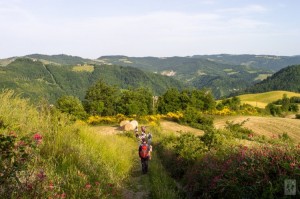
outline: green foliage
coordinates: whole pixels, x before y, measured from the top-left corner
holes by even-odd
[[[216,108],[218,109],[216,110],[221,110],[226,106],[230,108],[230,110],[235,111],[241,110],[240,109],[241,105],[241,101],[240,98],[235,96],[235,97],[230,98],[226,99],[224,99],[219,103],[218,104]]]
[[[156,158],[151,160],[150,164],[151,164],[150,172],[149,173],[151,193],[150,197],[154,199],[162,199],[160,198],[169,199],[176,199],[183,198],[183,194],[178,190],[176,188],[176,184],[175,180],[171,178],[168,174],[168,173],[158,158]],[[156,152],[153,152],[153,156],[157,157]]]
[[[232,133],[228,132],[228,131],[211,128],[206,128],[205,131],[204,135],[200,137],[200,138],[209,150],[216,149],[216,150],[221,149],[226,146],[228,146],[233,143],[233,137]]]
[[[65,65],[69,65],[84,64],[84,63],[89,61],[88,59],[84,59],[80,57],[76,56],[64,55],[65,54],[55,55],[48,56],[50,55],[35,54],[31,54],[33,55],[27,55],[26,57],[30,58],[37,59],[54,63],[59,64]]]
[[[205,90],[190,89],[186,89],[180,92],[177,89],[173,88],[171,89],[170,89],[159,98],[158,103],[158,111],[163,114],[170,112],[184,111],[190,107],[194,107],[196,110],[200,111],[204,111],[211,110],[215,108],[215,101],[212,95],[209,91]]]
[[[242,139],[246,139],[250,136],[248,135],[255,133],[252,130],[244,127],[242,126],[249,120],[245,120],[240,123],[235,123],[232,121],[226,121],[226,124],[225,129],[226,129],[232,133],[234,137]]]
[[[198,111],[196,108],[192,107],[188,107],[183,113],[183,117],[179,119],[179,123],[187,124],[188,125],[197,128],[202,129],[211,128],[213,125],[213,119],[211,116],[207,116]]]
[[[136,88],[138,89],[133,89],[125,90],[119,95],[121,95],[116,107],[117,108],[117,112],[126,115],[131,115],[135,114],[140,116],[144,115],[148,115],[152,113],[153,113],[153,103],[152,98],[153,94],[147,89],[141,88]]]
[[[67,113],[74,116],[79,119],[83,119],[86,117],[86,113],[83,106],[81,102],[77,97],[71,96],[61,96],[57,101],[57,108],[61,111],[65,113]]]
[[[11,188],[14,192],[7,192],[3,193],[2,184],[0,191],[1,193],[0,198],[47,198],[51,197],[97,198],[111,198],[120,197],[120,191],[118,187],[127,179],[132,169],[133,163],[136,158],[136,143],[131,139],[125,137],[117,136],[104,135],[94,132],[87,126],[83,124],[71,122],[68,118],[45,103],[37,104],[35,107],[29,104],[28,100],[24,100],[17,96],[11,91],[0,92],[0,98],[1,138],[1,156],[5,153],[10,154],[11,159],[1,160],[0,165],[5,164],[5,168],[10,170],[0,169],[1,174],[0,178],[2,183],[2,172],[7,172],[16,171],[20,182],[17,181],[14,175],[3,180],[10,180],[10,183],[5,183],[5,187]],[[33,137],[31,132],[41,132],[42,142],[39,146],[37,151],[31,146],[32,140],[24,139]],[[17,138],[7,137],[13,129],[17,134]],[[27,156],[29,160],[24,162],[22,158]],[[39,137],[36,137],[33,145]],[[8,165],[17,166],[12,168]],[[26,173],[24,169],[28,169]]]
[[[159,99],[159,101],[158,108],[159,112],[165,114],[169,112],[175,112],[181,110],[180,98],[180,94],[178,90],[174,88],[170,88],[172,89],[168,89]]]
[[[126,67],[106,65],[101,65],[93,64],[94,71],[92,72],[83,71],[77,72],[73,70],[75,64],[81,63],[85,61],[84,59],[77,59],[76,57],[66,56],[54,56],[50,57],[37,55],[38,56],[30,56],[33,58],[19,58],[13,61],[6,66],[0,68],[0,88],[6,88],[13,89],[21,93],[25,97],[29,97],[35,103],[44,98],[54,104],[60,96],[67,95],[75,96],[82,100],[84,97],[88,88],[96,83],[99,79],[103,79],[108,85],[115,85],[120,89],[138,88],[142,87],[147,88],[152,91],[157,95],[161,94],[171,87],[175,87],[181,89],[184,85],[180,82],[171,78],[143,71],[130,67]],[[56,62],[63,64],[73,64],[71,65],[64,65],[56,64]],[[41,60],[34,60],[34,57],[41,58]],[[48,63],[44,61],[47,59]]]
[[[35,135],[34,139],[31,139],[27,136],[22,137],[18,138],[16,133],[10,131],[9,135],[0,134],[0,188],[0,196],[7,198],[17,198],[27,196],[29,196],[33,198],[38,197],[42,197],[40,193],[42,191],[41,186],[46,177],[42,171],[36,174],[36,172],[33,167],[36,163],[39,156],[38,153],[38,144],[40,144],[42,137],[38,134]]]
[[[213,59],[208,58],[205,56],[179,57],[168,57],[163,59],[155,57],[143,57],[139,58],[120,56],[106,56],[104,57],[100,57],[99,60],[118,65],[131,66],[149,71],[161,73],[166,73],[167,71],[171,71],[175,72],[174,78],[188,84],[189,85],[199,89],[206,88],[210,89],[214,96],[217,98],[227,95],[237,90],[242,90],[256,82],[256,78],[261,74],[267,74],[274,73],[267,69],[262,69],[262,65],[259,65],[259,67],[245,66],[246,61],[236,64],[219,61],[220,57],[213,57]],[[228,69],[233,71],[230,72],[226,72]],[[239,59],[238,55],[233,57]]]
[[[188,134],[182,134],[175,143],[174,146],[174,152],[175,150],[176,155],[189,161],[194,160],[200,157],[203,153],[207,151],[207,149],[203,142],[197,137],[194,135],[190,133],[186,133]]]
[[[107,85],[103,80],[99,80],[99,81],[87,90],[85,98],[85,105],[87,112],[91,114],[104,115],[115,115],[116,113],[115,106],[117,102],[117,90],[115,87]]]
[[[282,99],[274,101],[274,102],[268,104],[265,109],[267,109],[265,110],[271,114],[271,115],[276,116],[280,116],[283,112],[287,112],[289,111],[293,112],[297,112],[299,111],[299,107],[297,103],[293,103],[291,103],[291,98],[288,98],[286,94],[284,94],[282,98]],[[295,96],[293,99],[293,102],[295,101],[297,102],[297,98]]]
[[[270,103],[266,106],[265,110],[266,108],[266,111],[270,113],[271,115],[276,116],[280,116],[282,113],[281,107],[279,106],[274,105],[276,104]]]
[[[230,148],[224,153],[218,154],[218,151],[211,151],[197,161],[197,163],[190,169],[185,177],[187,189],[191,195],[192,198],[200,197],[201,198],[237,198],[241,197],[260,198],[281,198],[284,194],[283,184],[286,179],[295,179],[296,181],[300,180],[299,176],[300,172],[299,168],[295,165],[299,165],[299,149],[287,146],[262,146],[257,148],[239,147]]]
[[[246,89],[246,92],[255,93],[260,93],[268,91],[279,90],[291,91],[296,92],[300,92],[300,79],[298,78],[300,75],[300,65],[294,65],[282,69],[270,77],[269,77],[261,82],[251,87]]]

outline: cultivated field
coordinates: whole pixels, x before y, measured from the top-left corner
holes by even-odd
[[[244,127],[246,127],[254,131],[255,134],[260,135],[264,135],[268,137],[276,136],[279,134],[287,133],[291,138],[298,142],[300,142],[300,120],[296,119],[282,118],[274,117],[270,117],[248,116],[227,116],[225,117],[219,117],[215,119],[214,124],[216,128],[222,128],[226,125],[226,121],[232,121],[235,123],[240,123],[245,120],[249,120],[244,124]]]
[[[253,106],[261,108],[265,108],[265,107],[267,104],[282,98],[284,94],[287,94],[287,98],[288,96],[289,98],[295,96],[300,97],[300,93],[291,92],[287,91],[273,91],[269,92],[254,94],[247,94],[238,96],[241,100],[242,105],[244,103],[249,104]]]
[[[160,123],[163,131],[168,132],[177,132],[177,133],[181,131],[184,132],[190,132],[196,135],[203,135],[204,133],[204,131],[187,126],[184,126],[174,122],[166,121],[161,121]]]

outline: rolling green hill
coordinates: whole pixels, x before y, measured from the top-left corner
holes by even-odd
[[[105,64],[112,64],[136,67],[144,70],[162,74],[166,76],[171,76],[196,88],[201,88],[205,87],[211,89],[214,96],[218,98],[227,95],[236,90],[242,90],[251,85],[259,81],[264,77],[266,77],[273,73],[269,70],[261,69],[248,66],[217,62],[205,58],[193,57],[168,57],[164,58],[152,57],[139,57],[113,56],[105,56],[97,59],[98,62]]]
[[[263,69],[270,70],[274,72],[276,72],[281,69],[291,65],[295,65],[300,64],[300,56],[285,56],[263,55],[254,55],[246,54],[240,55],[222,54],[219,54],[215,55],[198,55],[192,56],[198,58],[203,58],[208,59],[215,62],[222,63],[248,66]]]
[[[100,79],[111,85],[115,85],[120,88],[126,89],[130,87],[146,87],[153,91],[153,93],[157,95],[161,94],[171,87],[175,87],[182,90],[185,86],[177,80],[157,74],[146,72],[136,68],[111,65],[83,65],[74,65],[45,64],[38,60],[27,58],[19,58],[0,69],[0,89],[6,88],[13,89],[22,93],[23,96],[29,97],[34,100],[41,98],[45,98],[53,102],[62,95],[72,95],[83,99],[87,88]]]
[[[16,68],[16,57],[0,60],[0,64],[1,68],[0,73],[3,77],[1,87],[18,88],[20,91],[41,92],[47,93],[47,97],[54,98],[64,93],[80,93],[81,98],[85,91],[86,87],[95,82],[95,79],[102,78],[107,80],[109,84],[114,84],[126,88],[130,85],[131,87],[141,86],[150,87],[156,94],[161,93],[167,88],[171,86],[181,88],[185,85],[189,87],[201,88],[209,88],[217,99],[225,96],[241,94],[247,89],[247,92],[265,92],[271,90],[289,90],[297,92],[298,87],[289,85],[288,88],[276,84],[283,84],[275,82],[276,86],[256,86],[265,84],[267,78],[279,69],[288,66],[285,64],[300,63],[300,56],[293,56],[289,57],[283,56],[238,55],[197,55],[190,57],[129,57],[120,55],[118,56],[102,56],[95,60],[67,55],[49,55],[33,54],[22,57],[30,59],[34,62],[39,62],[46,71],[39,71],[39,76],[47,74],[50,75],[42,78],[35,78],[35,87],[30,88],[30,83],[21,83],[24,78],[31,78],[37,71],[32,71],[32,75],[26,70],[31,67],[26,65],[27,69],[20,69],[22,63]],[[262,84],[253,85],[263,80]],[[10,70],[5,69],[8,66]]]
[[[285,93],[289,98],[295,96],[300,97],[300,93],[291,92],[287,91],[271,91],[269,92],[253,94],[246,94],[238,96],[241,100],[242,105],[244,103],[261,108],[265,108],[265,106],[269,103],[273,102],[282,98]]]
[[[245,93],[258,93],[276,90],[284,90],[294,92],[300,92],[300,65],[294,65],[282,69],[266,79],[250,87],[245,90]]]

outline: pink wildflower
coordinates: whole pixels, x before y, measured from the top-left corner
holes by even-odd
[[[100,185],[100,182],[96,181],[95,183],[96,185]]]
[[[61,198],[66,198],[66,193],[62,193],[61,196]]]
[[[50,182],[48,188],[49,186],[49,190],[53,190],[54,188],[54,186],[52,182]]]
[[[43,135],[36,133],[33,137],[37,144],[40,144],[42,140],[42,136]]]
[[[43,181],[46,177],[45,173],[43,173],[45,172],[41,170],[37,175],[38,180]]]
[[[27,184],[27,188],[28,190],[32,190],[33,189],[33,185],[31,184]]]
[[[17,144],[18,147],[22,146],[26,146],[26,143],[25,142],[21,140],[21,142],[20,140]]]
[[[294,168],[296,165],[297,164],[293,162],[291,163],[290,164],[290,168],[293,169],[294,169]]]
[[[86,184],[85,187],[87,189],[89,189],[93,186],[90,184]]]

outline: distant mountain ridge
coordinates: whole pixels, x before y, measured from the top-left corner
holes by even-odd
[[[152,90],[159,93],[171,86],[170,82],[173,81],[173,87],[181,88],[185,87],[206,88],[211,89],[216,98],[220,98],[238,92],[243,91],[248,88],[272,75],[280,69],[286,67],[291,64],[300,64],[300,56],[289,56],[257,55],[232,55],[228,54],[210,55],[198,55],[183,57],[130,57],[121,55],[111,56],[102,56],[96,59],[89,59],[76,56],[66,55],[62,54],[58,55],[52,55],[33,54],[22,57],[29,59],[33,62],[37,61],[42,63],[48,71],[53,77],[61,80],[59,84],[67,84],[59,86],[63,89],[67,85],[74,80],[63,81],[71,76],[75,79],[81,76],[75,84],[80,91],[82,87],[86,88],[94,78],[102,78],[107,79],[112,83],[118,84],[120,86],[126,85],[133,74],[143,73],[144,78],[139,79],[139,76],[132,76],[137,82],[129,82],[132,87],[147,85],[149,83]],[[18,59],[18,57],[11,57],[13,58],[0,59],[0,69],[5,68]],[[12,88],[17,86],[15,80],[8,81],[0,83],[0,88],[4,85],[13,85]],[[78,72],[74,73],[73,68],[78,65]],[[2,70],[0,76],[6,73],[6,77],[11,72],[7,73]],[[98,76],[94,75],[102,68]],[[89,81],[80,79],[86,77]],[[142,83],[136,83],[141,80],[145,82]],[[15,70],[21,72],[20,68]],[[70,87],[65,90],[72,90]],[[65,77],[61,77],[61,72]],[[86,72],[92,69],[92,72]],[[164,76],[158,76],[159,73]],[[81,82],[83,86],[78,85]]]
[[[161,94],[166,91],[166,89],[173,87],[180,89],[184,89],[184,84],[175,79],[143,71],[135,68],[111,65],[97,65],[79,64],[73,65],[45,64],[38,60],[31,58],[17,58],[7,65],[0,68],[0,88],[8,88],[16,90],[24,94],[22,95],[34,99],[40,98],[42,97],[54,102],[62,95],[72,95],[83,99],[88,88],[102,78],[107,83],[111,85],[115,85],[120,88],[124,89],[142,87],[149,88],[156,95]]]
[[[216,62],[230,64],[249,66],[262,69],[270,70],[274,72],[276,72],[281,69],[288,66],[293,65],[300,64],[300,55],[290,56],[286,56],[264,55],[258,55],[244,54],[240,55],[222,54],[218,54],[214,55],[195,55],[191,57],[201,58],[205,58]]]

